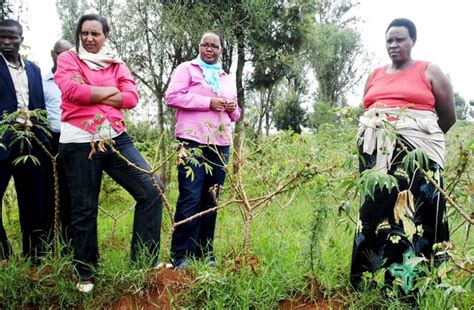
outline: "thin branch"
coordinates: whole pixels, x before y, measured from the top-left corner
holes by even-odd
[[[197,218],[201,217],[207,214],[218,210],[226,207],[229,205],[242,203],[242,200],[233,199],[235,200],[230,200],[222,204],[217,206],[198,213],[181,221],[177,222],[172,225],[174,229],[175,228],[180,225],[190,222]]]

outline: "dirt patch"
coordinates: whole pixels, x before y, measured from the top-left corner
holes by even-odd
[[[324,310],[329,309],[342,309],[342,303],[336,300],[329,300],[324,294],[321,289],[320,283],[316,280],[310,277],[304,277],[308,284],[303,293],[302,292],[298,292],[294,294],[294,298],[280,301],[278,308],[282,310],[305,310],[322,309]]]
[[[257,256],[251,255],[250,255],[246,257],[239,256],[234,259],[228,259],[224,264],[224,266],[227,272],[233,273],[234,272],[238,272],[245,268],[255,274],[259,271],[260,267],[260,262]]]
[[[178,271],[171,269],[162,268],[148,274],[145,291],[139,295],[128,295],[122,296],[118,302],[110,307],[109,309],[117,310],[140,309],[148,310],[157,309],[171,309],[176,307],[176,301],[181,299],[179,296],[187,291],[191,286],[194,280],[194,276],[191,272],[186,270]]]

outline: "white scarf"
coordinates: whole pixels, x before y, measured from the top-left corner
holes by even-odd
[[[400,135],[415,148],[424,150],[429,158],[440,165],[441,169],[444,167],[445,149],[445,137],[437,122],[438,118],[435,112],[400,108],[396,108],[380,109],[374,108],[366,111],[360,119],[358,137],[363,139],[363,152],[367,154],[372,154],[376,151],[376,160],[375,169],[386,172],[390,169],[393,152],[395,148],[395,139],[386,134],[393,130],[396,134]],[[385,127],[392,125],[393,129]]]
[[[86,51],[81,42],[80,41],[79,48],[78,57],[85,62],[90,69],[95,70],[100,70],[108,68],[111,64],[116,63],[123,63],[123,61],[114,53],[110,50],[105,43],[100,50],[96,53],[90,53]]]

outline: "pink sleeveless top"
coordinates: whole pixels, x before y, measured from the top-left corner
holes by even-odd
[[[390,74],[386,72],[387,66],[380,67],[374,70],[367,84],[367,92],[364,98],[364,109],[370,109],[373,103],[378,102],[387,108],[404,107],[417,110],[427,110],[434,111],[435,103],[435,98],[432,92],[432,87],[425,74],[425,71],[429,63],[424,61],[415,61],[412,65],[400,72]]]

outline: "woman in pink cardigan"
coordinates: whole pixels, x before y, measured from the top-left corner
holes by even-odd
[[[224,167],[228,160],[229,154],[229,149],[232,139],[232,123],[240,118],[240,110],[236,101],[236,90],[235,83],[231,77],[222,70],[219,60],[223,49],[223,38],[221,34],[213,31],[208,31],[203,36],[199,45],[199,55],[196,59],[183,63],[177,67],[172,76],[168,90],[165,97],[168,106],[176,109],[176,137],[188,151],[188,155],[178,167],[179,194],[175,216],[176,223],[215,206],[220,189],[224,182],[226,174]],[[217,212],[212,212],[195,220],[177,227],[173,234],[171,249],[172,260],[176,269],[182,269],[188,266],[192,258],[206,259],[209,265],[214,267],[217,263],[213,251],[213,242]],[[206,171],[205,164],[212,168],[212,172]]]
[[[151,266],[157,266],[159,250],[162,204],[151,178],[131,167],[108,148],[104,151],[98,150],[97,143],[105,139],[113,140],[115,148],[132,163],[143,169],[151,169],[134,145],[125,131],[124,117],[121,109],[133,109],[139,101],[135,83],[127,67],[105,45],[109,32],[109,25],[104,17],[94,14],[89,14],[81,17],[78,23],[76,33],[76,48],[61,54],[58,59],[57,68],[54,78],[62,93],[62,111],[59,156],[64,168],[68,188],[71,194],[72,238],[75,266],[80,278],[77,288],[82,292],[88,292],[92,290],[99,257],[97,241],[97,224],[98,202],[103,170],[125,189],[136,199],[131,249],[131,261],[135,262],[140,258]]]

